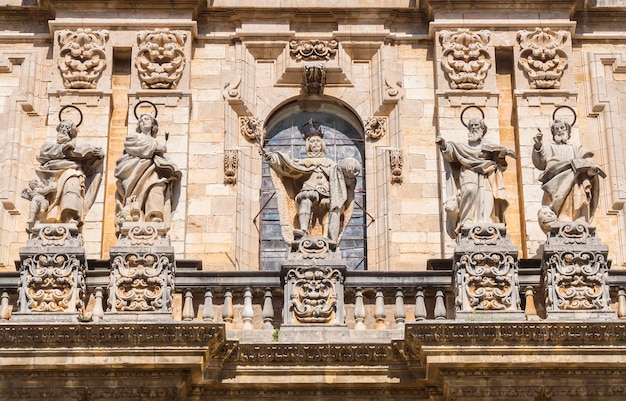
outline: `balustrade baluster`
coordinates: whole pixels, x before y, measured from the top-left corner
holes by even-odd
[[[272,297],[272,293],[271,288],[267,287],[265,291],[263,309],[262,308],[263,325],[263,329],[274,329],[273,323],[274,317],[274,311]]]
[[[537,313],[534,300],[534,289],[530,286],[525,287],[525,295],[526,301],[525,310],[525,314],[528,320],[534,320],[538,319]]]
[[[204,301],[202,316],[203,320],[208,321],[214,321],[214,317],[213,302],[212,300],[213,296],[212,291],[208,290],[205,292]]]
[[[626,292],[624,288],[625,287],[620,287],[618,293],[618,297],[617,316],[621,319],[625,317],[626,317]]]
[[[233,322],[234,314],[232,296],[232,294],[230,290],[226,290],[225,294],[224,295],[224,301],[222,315],[223,321],[227,323],[231,323]]]
[[[375,312],[374,316],[376,321],[376,329],[382,329],[386,328],[385,324],[386,314],[384,300],[384,295],[382,289],[378,287],[376,294],[375,308]]]
[[[92,319],[94,322],[98,322],[104,318],[103,295],[103,288],[98,286],[95,290],[94,298],[95,296],[94,307],[92,313]]]
[[[191,291],[192,290],[186,289],[185,292],[183,308],[182,313],[182,317],[183,321],[189,321],[193,320],[195,316],[194,312],[193,303],[193,295]]]
[[[243,327],[242,325],[243,330],[252,330],[253,328],[252,322],[253,318],[252,296],[252,292],[250,287],[246,287],[244,290],[243,302],[242,317]]]
[[[0,320],[9,320],[11,315],[11,311],[9,307],[9,297],[8,292],[4,291],[6,292],[2,292],[0,303]]]
[[[427,314],[425,305],[424,294],[422,287],[417,287],[416,292],[415,309],[415,313],[414,313],[416,321],[422,321],[426,319]]]
[[[355,299],[355,306],[354,310],[355,322],[355,330],[362,330],[366,329],[365,320],[365,310],[364,306],[362,288],[358,287],[360,288],[356,288]]]
[[[402,288],[397,288],[395,296],[395,311],[394,316],[396,324],[398,329],[403,329],[406,319],[406,312],[405,308],[403,292]]]
[[[446,308],[445,303],[445,294],[444,290],[440,289],[439,288],[436,292],[436,299],[435,304],[434,315],[436,320],[445,320],[447,316]]]

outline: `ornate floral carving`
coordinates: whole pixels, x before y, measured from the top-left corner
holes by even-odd
[[[521,51],[519,57],[519,64],[527,75],[529,79],[531,88],[538,89],[554,89],[560,87],[560,80],[568,63],[568,58],[567,54],[563,48],[569,37],[569,32],[564,30],[554,31],[549,28],[537,28],[533,31],[520,30],[517,35],[517,40],[521,47]]]
[[[145,89],[175,89],[182,76],[186,61],[183,49],[186,41],[186,33],[179,31],[171,31],[167,28],[159,28],[152,31],[142,31],[138,33],[139,50],[135,59],[135,63],[140,77],[142,87]]]
[[[463,305],[468,303],[472,310],[506,310],[514,307],[515,299],[512,295],[519,288],[516,284],[517,275],[515,259],[510,255],[499,252],[476,252],[461,256],[457,268],[457,310],[463,310]]]
[[[321,60],[328,60],[332,58],[336,55],[338,44],[335,40],[326,41],[318,40],[302,40],[298,41],[294,40],[290,42],[290,55],[298,61]]]
[[[502,235],[504,228],[497,227],[492,225],[476,225],[467,229],[467,237],[472,241],[474,245],[496,245],[498,242],[504,240]]]
[[[249,141],[259,142],[263,140],[264,134],[263,124],[264,122],[263,120],[255,117],[239,117],[240,133]]]
[[[120,254],[113,257],[109,293],[109,311],[156,311],[167,312],[171,311],[174,286],[173,278],[174,274],[173,263],[168,256],[154,253],[130,253],[126,254]]]
[[[40,253],[30,256],[22,255],[22,262],[20,278],[20,292],[19,303],[21,312],[75,312],[80,310],[84,307],[83,298],[86,290],[85,277],[85,266],[77,255],[65,253],[48,254]]]
[[[560,310],[608,310],[610,299],[608,292],[609,288],[607,283],[608,271],[606,256],[601,253],[589,251],[565,251],[551,254],[544,273],[546,297],[546,307],[547,311]]]
[[[484,81],[491,64],[489,53],[486,49],[490,38],[490,32],[487,30],[482,30],[477,32],[473,32],[467,29],[460,29],[455,32],[444,30],[440,32],[440,40],[443,50],[441,64],[450,82],[450,88],[455,89],[482,89],[484,85]]]
[[[224,184],[236,184],[237,180],[237,174],[239,163],[239,154],[238,150],[234,149],[226,149],[224,155]]]
[[[305,93],[310,94],[322,94],[324,87],[326,84],[326,74],[324,62],[316,61],[318,62],[308,62],[303,65],[303,78],[304,82],[303,84]]]
[[[291,287],[291,293],[289,301],[291,310],[296,321],[302,323],[330,323],[334,321],[336,312],[337,302],[337,293],[335,288],[337,284],[343,282],[343,276],[340,270],[328,267],[308,266],[299,266],[288,271],[286,277]]]
[[[403,181],[402,171],[403,165],[403,154],[401,149],[389,149],[389,158],[391,173],[391,183],[402,183]]]
[[[365,134],[366,138],[373,140],[377,140],[383,137],[387,133],[388,117],[382,116],[374,116],[365,121]]]
[[[58,66],[61,72],[65,88],[72,89],[95,89],[99,79],[106,66],[106,57],[104,49],[109,36],[107,30],[93,30],[89,28],[79,28],[75,31],[69,30],[62,30],[58,32],[58,42],[61,47],[60,52],[60,57],[58,61]]]

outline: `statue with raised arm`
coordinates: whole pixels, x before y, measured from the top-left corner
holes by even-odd
[[[175,210],[179,196],[182,174],[175,164],[165,156],[167,150],[165,145],[160,145],[156,138],[158,131],[158,121],[153,117],[147,114],[142,114],[138,119],[135,131],[128,134],[124,144],[124,152],[116,164],[114,174],[117,179],[116,204],[118,230],[125,221],[163,223],[169,228],[171,221],[171,213]]]
[[[593,162],[593,153],[586,151],[580,146],[568,143],[571,136],[571,125],[564,121],[556,119],[551,123],[552,143],[545,145],[541,131],[535,136],[532,154],[532,160],[535,167],[543,172],[539,177],[544,193],[542,207],[539,211],[538,216],[539,224],[544,232],[548,232],[552,223],[556,221],[590,223],[598,203],[599,191],[599,177],[605,178],[605,173]]]
[[[30,189],[25,191],[23,196],[31,201],[31,208],[29,216],[29,226],[36,222],[49,223],[63,223],[76,224],[79,228],[84,220],[85,215],[93,204],[102,178],[104,153],[101,148],[88,145],[80,145],[76,144],[77,130],[76,124],[70,120],[61,120],[56,128],[57,136],[55,141],[46,141],[42,146],[37,159],[41,164],[35,170],[41,182],[31,182]]]
[[[508,206],[503,177],[503,173],[507,167],[506,156],[516,158],[516,154],[507,148],[497,145],[483,142],[483,138],[487,131],[487,127],[482,118],[471,118],[467,124],[468,132],[468,143],[448,142],[438,136],[436,141],[443,157],[446,172],[447,190],[447,195],[444,206],[448,217],[447,222],[447,233],[455,239],[461,228],[483,223],[505,223],[505,211]]]
[[[308,124],[308,130],[304,130],[305,146],[307,157],[303,159],[294,159],[281,152],[263,152],[269,164],[273,182],[277,190],[279,213],[283,236],[289,245],[306,237],[315,237],[326,238],[334,247],[338,244],[352,213],[356,180],[361,171],[361,163],[354,158],[344,158],[337,163],[325,156],[326,146],[323,139],[324,134],[311,119]]]

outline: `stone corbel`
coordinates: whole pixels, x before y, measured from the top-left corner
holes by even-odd
[[[58,66],[61,73],[63,84],[66,89],[96,89],[98,81],[106,67],[106,59],[105,46],[109,36],[108,31],[104,30],[93,30],[89,28],[79,28],[75,30],[64,29],[57,33],[60,50],[58,61]]]
[[[240,86],[241,88],[241,76],[232,81],[226,82],[223,92],[224,98],[233,109],[238,116],[246,116],[251,114],[250,109],[243,99],[241,93]]]
[[[401,184],[403,181],[402,171],[403,167],[403,154],[401,149],[389,149],[388,152],[389,158],[389,162],[391,173],[391,180],[390,180],[392,184]]]
[[[239,151],[236,149],[226,149],[224,155],[224,184],[237,184],[237,178],[239,162]]]
[[[490,39],[490,31],[486,30],[482,30],[477,32],[459,28],[456,32],[446,30],[442,30],[439,34],[439,38],[442,48],[441,65],[447,80],[451,89],[473,90],[478,89],[483,89],[485,85],[485,79],[490,68],[491,64],[491,58],[487,49]]]
[[[173,30],[166,28],[159,28],[151,31],[142,31],[137,34],[138,46],[138,51],[135,58],[135,62],[142,89],[176,89],[185,69],[186,59],[184,48],[188,34],[183,31]]]
[[[324,61],[314,61],[312,62],[305,62],[302,67],[303,75],[303,89],[306,94],[315,94],[319,95],[323,94],[324,87],[326,84],[326,74]]]

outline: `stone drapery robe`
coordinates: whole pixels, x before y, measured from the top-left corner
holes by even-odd
[[[483,223],[505,223],[505,211],[508,207],[503,176],[507,166],[505,155],[515,156],[513,152],[501,146],[483,143],[476,146],[463,143],[447,142],[445,149],[441,149],[446,171],[447,196],[445,208],[448,215],[447,224],[447,232],[454,239],[462,226]]]
[[[163,215],[163,220],[168,226],[171,221],[171,213],[176,207],[180,191],[180,182],[182,174],[175,164],[163,156],[155,153],[158,143],[156,139],[142,133],[130,133],[126,138],[124,145],[124,153],[117,162],[114,174],[117,179],[117,187],[116,198],[119,210],[120,205],[125,206],[132,198],[140,205],[141,210],[145,212],[146,203],[150,196],[151,192],[156,185],[165,185],[163,205],[159,205],[160,211]]]
[[[532,160],[536,168],[544,171],[539,178],[544,194],[543,205],[549,207],[556,215],[559,221],[583,221],[587,223],[591,221],[598,203],[599,187],[599,176],[605,176],[604,172],[597,167],[592,159],[593,154],[585,151],[582,147],[566,143],[552,143],[547,146],[542,145],[539,151],[533,146]]]

